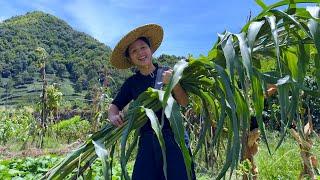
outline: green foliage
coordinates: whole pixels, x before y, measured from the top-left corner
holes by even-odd
[[[163,66],[167,66],[173,68],[176,63],[182,59],[185,59],[185,57],[183,57],[172,55],[163,54],[161,55],[153,61],[155,61],[157,63],[161,64]]]
[[[46,172],[56,163],[60,160],[60,158],[51,156],[45,156],[43,157],[33,158],[29,157],[21,159],[1,160],[0,161],[0,179],[8,179],[17,178],[19,177],[25,179],[39,179]]]
[[[62,159],[61,157],[52,155],[48,156],[35,157],[17,158],[6,160],[0,160],[0,179],[16,179],[20,178],[27,179],[32,179],[36,180],[41,178],[47,171]],[[101,166],[101,162],[102,161],[98,160],[92,164],[90,171],[81,176],[85,179],[101,179],[103,170]],[[114,167],[112,173],[112,180],[121,180],[121,168],[119,162],[114,162]],[[133,170],[133,162],[129,162],[128,166],[128,172],[131,174]],[[67,177],[67,179],[71,179],[72,176],[76,176],[76,171]]]
[[[29,111],[31,110],[27,108],[23,108],[18,110],[14,110],[0,111],[0,144],[2,144],[25,141],[28,137],[30,134],[35,133],[36,120],[35,119],[32,115],[32,111]]]
[[[46,90],[47,90],[47,107],[49,111],[52,111],[57,110],[60,105],[62,99],[62,95],[64,95],[53,85],[49,85]]]
[[[236,172],[237,172],[237,175],[244,176],[242,175],[246,175],[251,178],[252,178],[253,175],[251,173],[252,166],[251,162],[247,159],[245,160],[240,163]]]
[[[91,125],[90,124],[87,120],[83,120],[79,117],[81,116],[76,116],[70,119],[61,121],[55,124],[51,127],[53,131],[59,138],[64,139],[66,138],[67,142],[69,143],[80,138],[80,139],[84,139],[88,133],[90,129]]]

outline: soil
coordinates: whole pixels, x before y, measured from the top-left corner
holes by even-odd
[[[1,160],[6,160],[16,158],[35,157],[37,157],[52,154],[58,155],[62,155],[66,154],[80,146],[83,142],[81,141],[77,141],[73,143],[65,146],[65,147],[57,149],[48,149],[30,148],[24,150],[12,152],[7,146],[0,146],[0,154]]]

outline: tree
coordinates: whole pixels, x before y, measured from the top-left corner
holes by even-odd
[[[58,109],[60,106],[60,102],[61,104],[63,94],[62,94],[56,86],[58,84],[53,84],[55,85],[49,85],[47,88],[47,99],[48,97],[47,108],[50,116],[52,116],[54,118],[58,116]]]
[[[21,75],[17,75],[12,78],[14,82],[14,86],[17,86],[25,84],[24,83],[23,78]]]
[[[13,88],[14,83],[13,82],[12,78],[11,78],[7,79],[7,80],[3,82],[3,86],[5,90],[5,97],[4,95],[5,99],[5,105],[4,103],[5,107],[8,103],[8,99],[11,95]]]
[[[29,84],[33,83],[34,79],[34,78],[31,74],[26,71],[22,72],[21,74],[23,81],[24,84]]]
[[[157,58],[157,62],[158,62],[163,65],[166,66],[168,66],[172,68],[176,63],[182,59],[185,59],[185,57],[183,57],[172,55],[163,54],[161,55]]]
[[[40,136],[40,142],[39,147],[42,148],[43,144],[43,140],[45,132],[46,129],[48,124],[47,119],[48,115],[47,102],[47,83],[45,67],[47,66],[45,66],[47,59],[47,55],[48,55],[45,49],[40,47],[39,47],[34,51],[37,53],[38,57],[38,63],[41,74],[41,78],[43,82],[42,88],[41,101],[42,99],[41,106],[41,119],[40,126],[42,129]]]
[[[67,70],[64,64],[60,63],[58,63],[56,67],[56,73],[58,77],[63,78],[67,72]]]

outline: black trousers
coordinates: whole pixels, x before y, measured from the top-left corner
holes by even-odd
[[[163,169],[163,161],[161,148],[158,140],[156,134],[152,131],[148,132],[142,132],[140,137],[138,151],[133,171],[132,178],[134,180],[165,180]],[[188,180],[187,173],[182,153],[178,145],[175,141],[173,133],[171,130],[162,130],[166,148],[167,172],[167,176],[168,180]],[[195,174],[194,165],[192,161],[192,179],[194,180],[196,179]],[[188,148],[189,140],[187,134],[185,134],[185,140]],[[189,152],[191,156],[190,148]]]

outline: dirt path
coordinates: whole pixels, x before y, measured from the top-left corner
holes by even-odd
[[[75,149],[84,142],[80,141],[77,141],[73,143],[65,146],[65,147],[57,149],[47,149],[29,148],[25,150],[24,150],[13,152],[7,147],[5,146],[0,146],[0,156],[2,160],[5,160],[15,158],[34,157],[36,157],[50,154],[61,155],[66,154]]]

